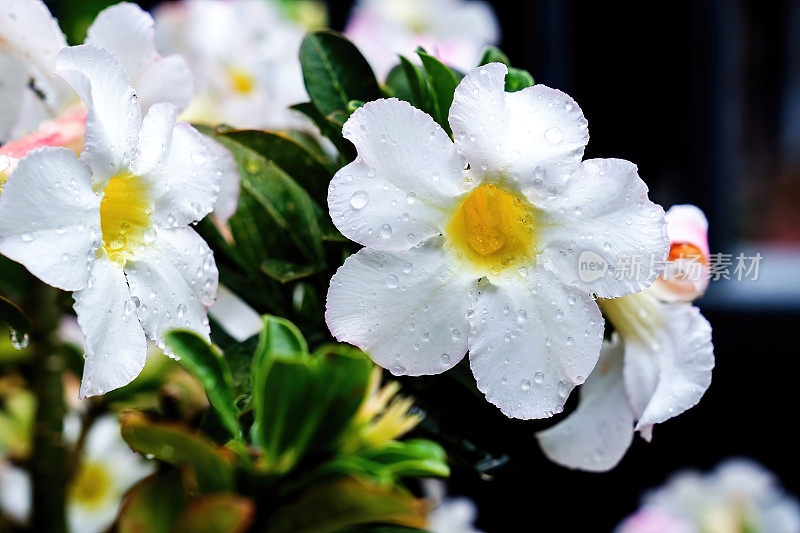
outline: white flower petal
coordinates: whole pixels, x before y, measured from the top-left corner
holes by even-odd
[[[638,175],[636,166],[628,161],[616,159],[593,159],[584,161],[578,171],[569,178],[562,192],[549,199],[540,213],[539,227],[541,231],[538,237],[543,247],[542,257],[544,266],[555,273],[563,282],[604,298],[614,298],[638,292],[650,286],[656,279],[669,250],[663,209],[649,200],[647,187]],[[606,264],[607,269],[603,275],[585,269],[586,261]]]
[[[135,258],[126,263],[125,272],[133,295],[141,301],[137,311],[147,334],[162,350],[166,348],[163,339],[164,334],[173,329],[189,329],[208,339],[209,329],[206,308],[213,303],[218,283],[218,271],[211,251],[203,239],[190,227],[177,228],[158,228],[155,241],[138,252]]]
[[[212,160],[216,161],[220,170],[220,176],[219,193],[212,209],[215,219],[224,224],[234,215],[238,207],[238,202],[240,190],[240,175],[234,158],[232,154],[227,148],[217,141],[209,136],[203,136],[207,146],[212,155]]]
[[[596,303],[575,288],[564,286],[549,272],[540,267],[533,267],[528,277],[504,286],[481,285],[472,323],[473,328],[470,334],[470,363],[479,388],[490,402],[498,406],[508,417],[528,419],[549,417],[561,411],[571,390],[583,382],[595,366],[601,347],[604,322]]]
[[[448,210],[455,205],[457,196],[463,193],[463,163],[446,133],[431,117],[407,103],[396,99],[388,99],[368,103],[353,113],[343,127],[343,135],[357,147],[359,158],[337,172],[329,187],[328,202],[333,221],[339,230],[350,239],[376,249],[391,251],[406,250],[441,232]]]
[[[659,315],[659,329],[650,331],[651,339],[644,341],[626,337],[624,374],[627,393],[638,422],[637,429],[665,421],[680,414],[698,403],[710,384],[714,360],[710,326],[696,307],[685,304],[659,304],[657,308]]]
[[[229,154],[208,141],[208,138],[187,123],[177,123],[173,129],[166,162],[157,181],[164,188],[157,192],[152,220],[164,227],[179,227],[200,220],[212,210],[220,190],[223,170],[228,174],[225,179],[230,179],[231,166]]]
[[[505,76],[508,68],[499,63],[492,63],[478,68],[468,73],[456,89],[449,117],[457,147],[468,159],[472,172],[491,180],[510,181],[523,191],[533,189],[542,191],[560,184],[577,168],[588,140],[587,122],[576,102],[563,92],[541,85],[537,85],[512,93],[505,93]]]
[[[221,328],[238,342],[243,342],[259,332],[263,327],[263,322],[261,316],[236,294],[231,291],[221,284],[217,291],[216,300],[208,310],[208,314],[218,323]]]
[[[84,287],[89,277],[89,257],[99,244],[100,233],[99,198],[91,189],[90,171],[71,150],[64,148],[43,148],[32,151],[22,159],[3,187],[0,199],[0,253],[23,264],[30,272],[48,284],[64,290],[76,290]]]
[[[135,312],[135,306],[122,269],[105,259],[98,259],[93,262],[90,282],[87,287],[73,294],[78,322],[85,336],[86,357],[80,392],[82,398],[106,393],[129,383],[138,376],[145,364],[147,348],[144,332]]]
[[[88,31],[85,43],[104,47],[113,53],[124,67],[131,82],[134,86],[144,114],[155,103],[166,102],[174,104],[180,111],[187,107],[192,94],[193,86],[192,76],[186,61],[177,55],[162,59],[155,48],[154,22],[151,16],[135,4],[123,2],[112,6],[100,12]]]
[[[7,142],[12,139],[12,134],[20,118],[20,113],[25,99],[25,95],[28,90],[28,74],[23,62],[17,58],[0,53],[0,144]]]
[[[331,332],[338,340],[356,345],[369,354],[376,363],[397,375],[420,375],[441,373],[457,364],[466,353],[469,324],[467,317],[473,280],[461,276],[452,267],[442,248],[441,239],[433,239],[419,247],[400,253],[382,252],[366,248],[349,257],[332,278],[326,304],[326,321]]]
[[[81,45],[63,49],[59,54],[56,64],[56,73],[73,87],[88,108],[86,123],[87,127],[81,159],[92,167],[94,183],[104,186],[108,179],[123,171],[130,161],[136,146],[137,135],[142,121],[141,110],[124,69],[111,52],[93,45]]]
[[[170,153],[172,138],[178,111],[174,105],[167,103],[162,103],[152,106],[145,116],[138,134],[138,149],[135,159],[131,164],[131,169],[134,174],[148,178],[150,185],[157,188],[155,194],[160,195],[162,189],[167,189],[165,173],[166,162]]]
[[[616,334],[611,343],[604,343],[597,365],[580,390],[580,401],[576,410],[558,424],[537,434],[537,438],[544,453],[550,460],[567,467],[590,471],[608,471],[617,465],[631,444],[634,432],[633,427],[634,419],[625,393],[622,373],[624,345]]]
[[[68,45],[56,21],[52,16],[44,3],[38,0],[0,0],[0,42],[15,55],[23,60],[39,77],[48,75],[52,69],[59,51]]]

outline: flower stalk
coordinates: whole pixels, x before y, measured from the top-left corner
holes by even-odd
[[[32,356],[33,380],[34,392],[37,398],[31,466],[32,480],[32,530],[59,533],[66,531],[65,519],[66,479],[66,451],[62,441],[62,430],[65,407],[63,397],[62,374],[64,362],[55,342],[54,334],[56,330],[58,311],[57,300],[58,290],[41,283],[35,283],[30,294],[28,309],[31,314],[33,324],[30,343]]]

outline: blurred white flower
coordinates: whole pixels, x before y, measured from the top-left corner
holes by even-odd
[[[114,415],[105,415],[95,421],[87,434],[77,471],[67,490],[67,514],[68,530],[74,533],[99,533],[107,530],[116,517],[123,496],[131,486],[154,471],[155,467],[130,450],[121,438],[119,423]],[[0,511],[20,523],[29,521],[31,504],[31,479],[26,471],[3,462],[0,466]]]
[[[218,194],[223,167],[218,153],[206,138],[189,125],[175,122],[178,109],[171,103],[153,104],[144,118],[137,98],[119,61],[107,50],[90,44],[62,49],[56,62],[57,72],[79,95],[88,108],[85,146],[80,159],[68,148],[42,148],[31,151],[9,176],[0,193],[0,252],[27,267],[29,271],[50,285],[74,292],[76,316],[86,339],[86,361],[80,396],[98,395],[127,384],[140,373],[146,358],[145,334],[163,348],[163,334],[173,328],[189,328],[208,338],[209,330],[206,308],[213,302],[217,284],[217,270],[211,250],[189,224],[209,214]]]
[[[641,509],[617,527],[616,533],[732,533],[751,532],[774,533],[800,533],[800,505],[797,500],[783,491],[772,473],[750,460],[744,459],[735,459],[724,462],[713,472],[708,474],[686,471],[675,474],[664,486],[645,495]]]
[[[613,265],[622,256],[643,253],[666,259],[668,244],[663,210],[647,198],[647,188],[632,163],[617,159],[581,160],[588,138],[587,123],[578,105],[566,94],[539,84],[514,93],[504,93],[506,66],[495,62],[469,72],[457,88],[449,116],[455,142],[426,114],[397,99],[372,101],[352,114],[342,132],[357,147],[358,159],[338,171],[329,187],[328,202],[333,222],[344,235],[366,247],[348,258],[331,280],[326,309],[327,323],[335,338],[358,346],[395,375],[439,374],[455,366],[469,349],[470,363],[479,389],[509,417],[545,418],[561,411],[571,390],[586,379],[598,359],[604,322],[593,294],[609,299],[638,292],[652,284],[658,274],[618,280],[611,274],[588,281],[579,279],[577,245]]]
[[[58,24],[41,0],[0,0],[0,76],[3,80],[0,89],[2,95],[0,113],[5,129],[0,129],[0,141],[15,138],[36,128],[42,120],[60,118],[71,108],[81,103],[73,90],[53,73],[58,52],[67,45]],[[152,18],[135,4],[121,3],[103,10],[89,28],[85,42],[105,48],[115,55],[124,68],[128,79],[135,90],[144,114],[153,103],[171,102],[181,110],[187,106],[192,94],[192,78],[187,63],[179,56],[161,57],[156,50]],[[43,95],[45,99],[38,98],[37,91]]]
[[[306,29],[289,20],[281,11],[276,2],[247,0],[185,0],[162,4],[155,12],[158,48],[171,53],[180,53],[189,61],[195,80],[195,94],[189,107],[182,117],[186,120],[211,124],[225,123],[238,128],[283,128],[308,127],[308,123],[299,113],[289,110],[288,106],[308,100],[297,55]]]
[[[474,526],[478,511],[473,501],[465,497],[447,497],[445,483],[439,480],[427,479],[422,482],[426,498],[433,509],[428,513],[426,530],[432,533],[483,533]]]
[[[665,270],[653,286],[653,291],[660,300],[668,302],[691,302],[703,295],[708,285],[710,276],[709,266],[710,254],[707,235],[709,223],[702,211],[694,205],[674,205],[667,211],[666,217],[671,244],[668,264]]]
[[[650,289],[638,294],[599,302],[601,308],[616,330],[610,342],[604,344],[598,364],[580,391],[580,401],[576,410],[558,424],[537,434],[542,450],[552,460],[567,467],[593,471],[607,471],[621,460],[631,443],[635,429],[649,442],[653,426],[680,414],[697,404],[711,383],[714,358],[710,325],[687,298],[700,295],[699,285],[705,286],[700,278],[664,281],[660,278]],[[687,235],[685,218],[706,222],[702,212],[694,206],[674,206],[667,213],[671,250],[665,272],[687,272],[687,249],[698,266],[708,264],[707,224],[696,227]]]
[[[500,29],[494,13],[488,3],[480,1],[448,0],[359,0],[354,8],[344,33],[357,45],[373,67],[380,79],[384,79],[392,67],[398,64],[398,54],[411,55],[419,45],[453,68],[466,72],[477,66],[481,52],[486,45],[495,44],[499,41]]]

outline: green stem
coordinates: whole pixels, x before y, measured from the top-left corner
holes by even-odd
[[[37,403],[33,440],[33,452],[31,464],[33,506],[31,523],[33,531],[46,531],[54,533],[66,532],[65,510],[66,494],[66,451],[62,441],[62,432],[64,413],[62,374],[64,366],[62,354],[58,350],[54,337],[58,320],[57,289],[36,282],[30,292],[28,309],[33,323],[30,341],[32,357],[33,385]]]

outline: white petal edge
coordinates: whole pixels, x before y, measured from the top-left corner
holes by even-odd
[[[84,146],[81,159],[93,169],[93,181],[100,187],[104,187],[108,179],[125,170],[129,164],[137,146],[136,141],[142,119],[142,113],[124,68],[111,52],[93,45],[81,45],[63,49],[59,54],[56,64],[56,74],[70,84],[88,108]]]
[[[158,228],[155,241],[138,252],[134,260],[127,261],[125,271],[132,293],[140,302],[137,312],[147,335],[166,353],[170,355],[164,342],[164,334],[173,329],[186,329],[197,333],[208,340],[210,332],[206,309],[213,303],[218,285],[218,273],[212,252],[203,239],[190,227],[176,228]]]
[[[151,105],[162,102],[173,103],[180,111],[187,107],[193,91],[193,77],[186,61],[181,56],[160,57],[155,46],[154,22],[151,16],[135,4],[124,2],[107,8],[100,12],[88,30],[85,43],[99,46],[108,49],[119,59],[136,91],[143,113],[147,112]]]
[[[363,245],[386,251],[406,250],[441,232],[449,211],[457,202],[456,198],[465,192],[464,164],[444,130],[428,115],[405,102],[392,98],[370,102],[354,112],[343,127],[343,135],[357,147],[358,158],[337,172],[329,187],[328,204],[333,222],[345,236]]]
[[[145,334],[135,312],[135,306],[122,269],[105,259],[98,259],[93,262],[90,282],[86,288],[73,293],[78,322],[85,337],[85,362],[80,391],[80,398],[103,394],[128,384],[142,371],[146,360],[147,348]]]
[[[22,264],[33,274],[49,285],[65,290],[79,290],[88,282],[90,256],[100,244],[100,197],[92,192],[90,169],[68,148],[49,147],[31,151],[18,165],[8,178],[0,194],[0,253]]]
[[[188,124],[180,122],[173,129],[164,165],[160,172],[154,168],[154,175],[151,179],[157,186],[153,217],[154,222],[163,227],[180,227],[198,221],[211,212],[220,192],[223,170],[229,175],[232,169],[228,153],[219,149],[208,141],[207,137]]]
[[[604,343],[597,365],[580,389],[580,400],[577,409],[556,425],[536,434],[543,452],[552,461],[569,468],[597,472],[609,471],[618,464],[631,444],[634,432],[634,420],[625,392],[622,373],[624,347],[622,341],[616,333],[611,342]]]
[[[569,394],[575,386],[583,383],[596,364],[601,348],[604,322],[596,302],[576,289],[562,285],[552,274],[540,267],[532,267],[527,278],[501,286],[482,284],[475,304],[469,343],[471,367],[479,388],[507,417],[524,419],[545,418],[562,411]]]
[[[356,345],[367,353],[379,365],[396,375],[419,375],[438,374],[455,366],[466,354],[469,325],[467,315],[470,305],[470,294],[475,280],[462,276],[453,266],[442,248],[441,239],[433,239],[419,247],[400,253],[384,252],[366,248],[349,257],[332,278],[326,304],[326,321],[331,332],[339,341]]]
[[[525,192],[536,189],[542,191],[560,184],[577,168],[588,140],[587,122],[576,102],[563,92],[539,84],[513,93],[505,93],[505,77],[508,67],[499,63],[491,63],[474,69],[467,74],[456,89],[449,115],[449,120],[457,148],[470,163],[471,173],[484,179],[510,184]]]
[[[638,175],[636,166],[628,161],[617,159],[591,159],[583,162],[578,171],[571,176],[560,193],[547,200],[537,221],[540,232],[538,238],[541,243],[543,265],[565,283],[603,298],[615,298],[639,292],[652,285],[659,274],[669,251],[666,222],[663,209],[649,200],[647,187]],[[604,264],[607,269],[598,276],[584,267],[589,261]]]
[[[696,307],[686,304],[667,304],[659,303],[656,308],[659,315],[658,329],[650,330],[648,340],[626,338],[624,376],[630,402],[637,419],[637,429],[645,429],[651,425],[663,422],[684,412],[698,403],[711,383],[714,360],[711,327]]]

